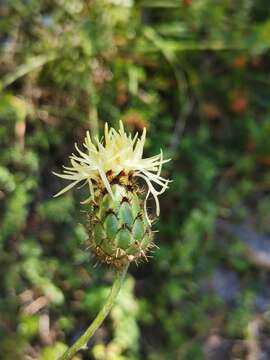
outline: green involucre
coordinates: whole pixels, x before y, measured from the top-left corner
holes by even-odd
[[[128,262],[135,261],[146,257],[146,253],[149,248],[153,246],[152,241],[152,232],[144,211],[144,199],[139,190],[135,187],[129,187],[125,185],[116,184],[112,185],[113,198],[102,190],[96,194],[95,201],[91,204],[88,216],[88,227],[90,247],[99,260],[106,263],[114,266],[118,269],[122,269]]]

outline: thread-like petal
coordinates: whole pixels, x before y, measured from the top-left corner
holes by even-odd
[[[73,153],[70,157],[71,166],[64,166],[63,174],[53,173],[59,177],[73,182],[67,186],[54,196],[58,196],[69,190],[80,182],[85,181],[82,186],[88,183],[90,195],[84,202],[87,202],[94,198],[96,184],[91,181],[102,182],[109,194],[113,197],[111,186],[106,174],[109,173],[116,177],[122,170],[126,174],[130,172],[136,177],[141,177],[146,183],[148,189],[145,201],[145,207],[151,193],[155,201],[157,216],[160,211],[158,196],[164,192],[168,187],[169,181],[161,176],[162,165],[171,160],[169,159],[164,159],[162,149],[159,154],[147,158],[143,158],[143,152],[146,139],[146,129],[144,128],[140,138],[137,133],[133,137],[125,132],[123,122],[120,120],[118,132],[114,128],[110,128],[106,122],[104,129],[104,139],[94,138],[95,144],[92,140],[89,131],[86,132],[86,136],[83,145],[87,152],[82,151],[75,142],[75,147],[77,154]],[[149,216],[146,214],[148,220],[150,224]]]

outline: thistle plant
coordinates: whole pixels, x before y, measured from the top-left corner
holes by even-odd
[[[146,128],[140,138],[137,132],[134,137],[126,133],[120,120],[120,126],[118,131],[105,124],[104,139],[99,140],[96,136],[93,142],[88,131],[83,144],[84,152],[75,144],[77,153],[70,156],[71,167],[64,166],[63,174],[53,173],[64,179],[73,181],[54,196],[60,196],[78,184],[82,186],[87,185],[89,189],[89,197],[81,203],[87,206],[87,230],[89,237],[88,241],[91,251],[100,262],[110,265],[116,269],[116,277],[109,296],[103,307],[93,322],[79,340],[60,358],[69,360],[79,349],[83,348],[108,314],[119,291],[125,274],[130,263],[139,261],[147,258],[149,250],[154,247],[152,224],[155,219],[159,216],[160,208],[158,196],[168,188],[169,180],[161,176],[162,165],[170,160],[163,159],[162,149],[158,155],[148,158],[143,158],[143,151],[146,138]],[[155,202],[155,214],[149,214],[147,205],[150,194]]]

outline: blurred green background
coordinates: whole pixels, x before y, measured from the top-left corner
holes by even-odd
[[[134,132],[146,127],[149,133],[144,155],[151,156],[163,148],[165,156],[173,160],[164,166],[164,175],[173,179],[169,190],[161,198],[161,219],[156,225],[156,242],[159,246],[150,262],[131,269],[113,311],[91,341],[88,349],[77,355],[76,359],[107,360],[183,360],[270,359],[270,101],[270,8],[268,0],[97,0],[11,1],[3,0],[0,4],[0,267],[0,358],[7,360],[53,360],[83,332],[95,315],[107,294],[114,275],[112,270],[96,264],[86,247],[83,206],[78,202],[85,197],[85,189],[68,193],[56,199],[52,197],[65,183],[51,174],[66,164],[76,142],[81,143],[88,128],[93,133],[102,134],[104,122],[117,127],[120,117],[129,131]]]

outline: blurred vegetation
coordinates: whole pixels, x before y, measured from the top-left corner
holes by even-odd
[[[148,128],[147,154],[154,154],[162,147],[166,156],[173,158],[163,171],[174,181],[166,195],[161,199],[162,214],[157,226],[156,243],[160,246],[149,263],[132,267],[112,313],[91,342],[89,348],[78,355],[77,359],[111,360],[246,359],[270,359],[270,314],[269,310],[270,226],[270,76],[270,8],[267,0],[216,1],[212,0],[62,0],[56,1],[1,1],[0,46],[0,272],[0,357],[9,360],[53,359],[81,334],[95,315],[108,291],[113,277],[112,270],[96,265],[85,245],[83,206],[78,203],[85,196],[83,189],[56,199],[51,198],[64,184],[51,173],[58,171],[72,151],[74,142],[81,142],[88,128],[94,134],[101,132],[105,121],[116,127],[120,118],[131,132]]]

